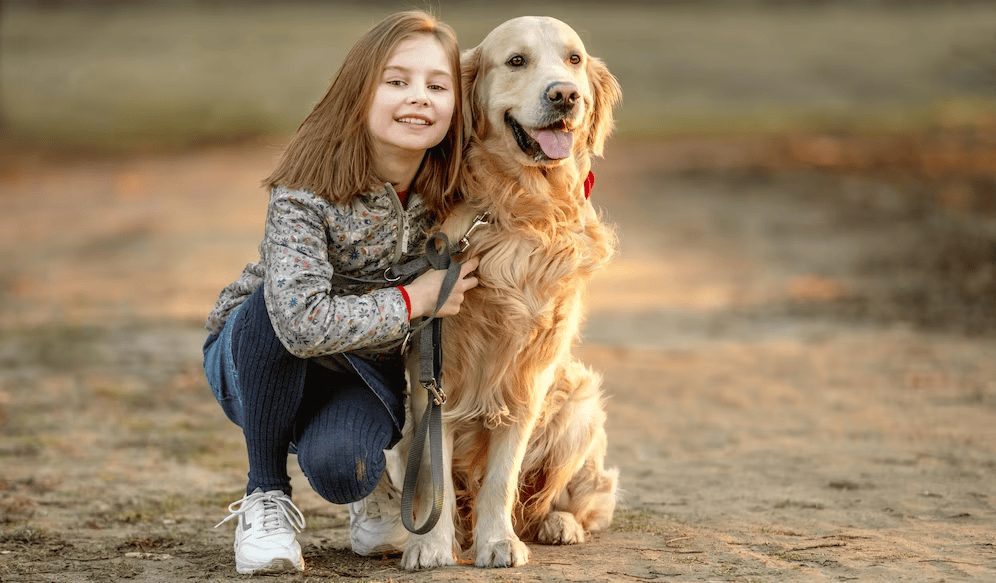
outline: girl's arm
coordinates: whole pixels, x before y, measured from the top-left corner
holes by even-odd
[[[328,239],[321,202],[309,193],[275,187],[271,196],[262,252],[265,268],[264,290],[267,308],[276,333],[289,352],[301,358],[306,358],[349,351],[368,346],[378,345],[402,338],[409,328],[409,317],[404,298],[397,288],[386,288],[362,295],[333,295],[331,282],[334,270],[328,260]]]

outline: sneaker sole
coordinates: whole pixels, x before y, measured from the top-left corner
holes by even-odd
[[[301,559],[299,564],[295,564],[292,560],[284,558],[278,558],[265,565],[257,565],[253,566],[236,564],[236,569],[239,574],[263,574],[293,572],[301,572],[305,569],[303,558]]]

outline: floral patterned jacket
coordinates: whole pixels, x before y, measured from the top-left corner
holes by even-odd
[[[301,358],[324,357],[346,352],[373,357],[397,352],[409,328],[408,310],[400,289],[384,279],[385,269],[422,253],[428,231],[434,219],[417,193],[411,193],[405,210],[392,186],[386,183],[384,188],[356,196],[349,203],[332,203],[307,191],[276,187],[271,190],[264,236],[259,248],[261,261],[247,265],[238,279],[223,289],[205,324],[210,333],[220,332],[229,314],[262,284],[268,313],[277,335],[289,352]],[[359,282],[349,278],[371,280],[377,283]]]

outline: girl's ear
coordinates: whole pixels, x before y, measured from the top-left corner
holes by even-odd
[[[481,54],[480,46],[464,51],[461,55],[461,79],[462,87],[464,138],[469,141],[474,135],[485,135],[487,119],[476,97],[476,84],[480,68]]]
[[[610,73],[602,60],[589,56],[586,69],[589,81],[593,89],[593,105],[588,128],[588,137],[587,144],[591,153],[596,156],[602,156],[605,142],[611,133],[614,121],[612,111],[614,107],[622,99],[621,88],[616,78]]]

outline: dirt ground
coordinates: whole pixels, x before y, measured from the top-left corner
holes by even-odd
[[[310,523],[301,538],[308,567],[304,576],[273,577],[273,581],[996,581],[996,174],[993,139],[936,136],[921,141],[849,142],[830,137],[734,143],[612,142],[597,171],[594,199],[618,227],[621,254],[593,285],[581,356],[604,374],[609,403],[609,464],[621,468],[622,498],[613,526],[582,546],[531,546],[533,560],[523,568],[483,572],[468,565],[412,574],[398,569],[397,558],[362,559],[348,551],[348,513],[313,494],[291,458],[297,501]],[[0,176],[0,581],[235,581],[230,526],[213,529],[242,488],[246,471],[241,436],[212,400],[200,368],[201,323],[219,290],[255,255],[266,201],[257,181],[270,170],[281,144],[274,140],[172,153],[86,158],[5,151]]]

